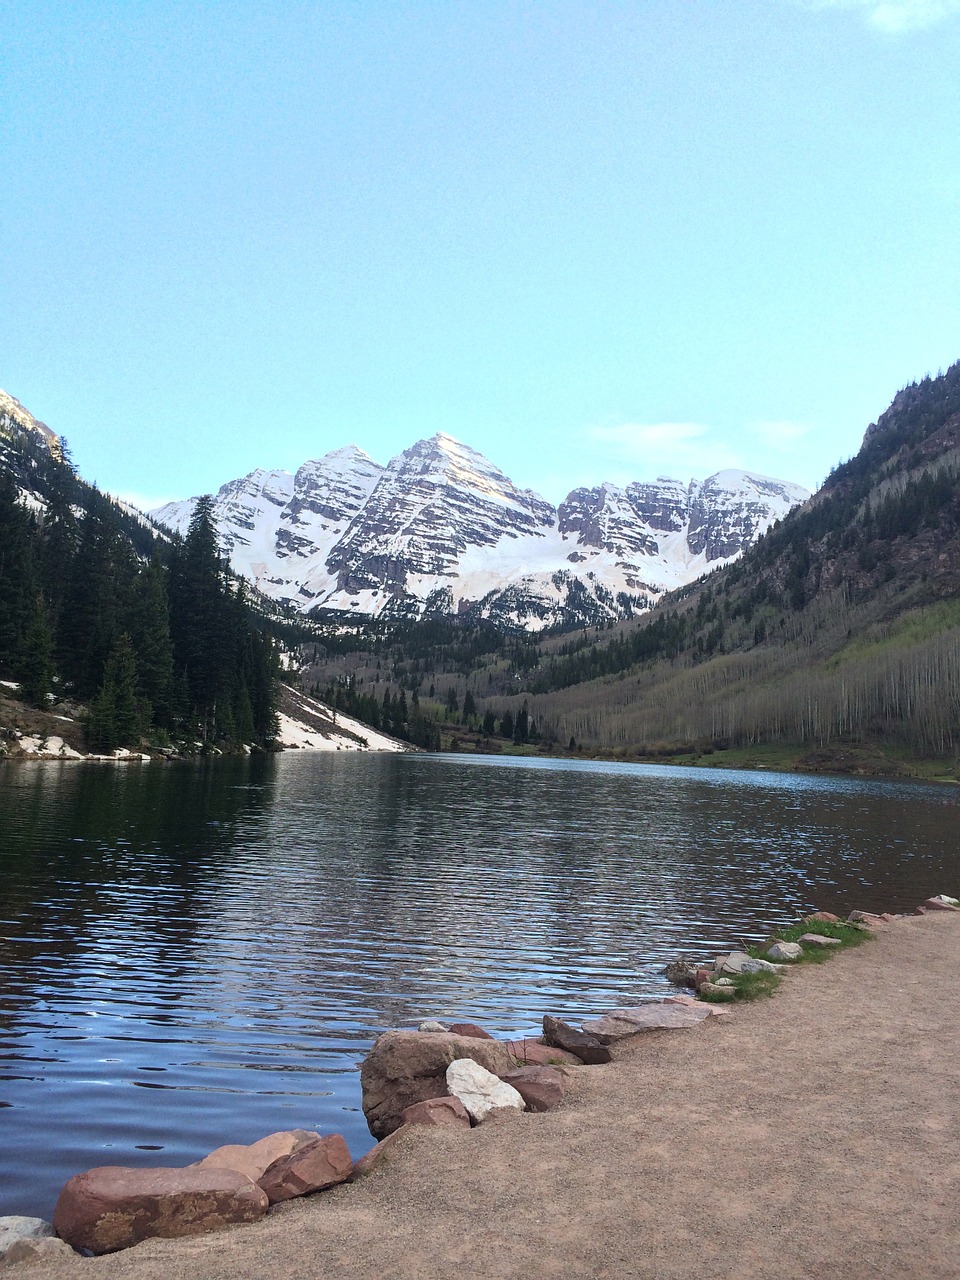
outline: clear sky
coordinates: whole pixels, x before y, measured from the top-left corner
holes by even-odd
[[[0,0],[3,57],[0,72],[0,384],[69,441],[80,472],[107,489],[156,501],[208,491],[256,466],[289,468],[353,441],[381,461],[441,429],[478,448],[513,478],[556,502],[575,484],[706,474],[731,464],[816,486],[903,385],[960,358],[960,0],[255,0],[87,0],[65,3]]]

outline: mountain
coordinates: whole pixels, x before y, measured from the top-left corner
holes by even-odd
[[[533,630],[555,625],[584,625],[645,611],[663,594],[734,558],[809,494],[799,486],[740,471],[726,471],[687,485],[663,477],[655,483],[574,489],[557,509],[532,491],[518,489],[503,472],[474,449],[441,432],[410,447],[383,468],[353,445],[304,464],[296,473],[258,470],[224,485],[214,498],[213,513],[223,554],[266,595],[305,611],[395,619],[460,613]],[[151,517],[177,532],[186,529],[197,498],[156,508]]]
[[[697,750],[786,744],[804,746],[815,760],[881,745],[940,760],[960,752],[960,366],[959,362],[943,374],[909,385],[868,429],[857,455],[836,468],[811,501],[790,514],[723,571],[668,596],[645,618],[623,624],[612,635],[548,641],[517,676],[515,687],[527,691],[537,720],[552,725],[556,738],[604,746],[660,744],[672,752],[679,742]],[[664,509],[662,522],[680,517]]]

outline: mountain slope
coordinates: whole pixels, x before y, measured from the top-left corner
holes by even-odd
[[[557,737],[612,746],[655,742],[796,743],[820,748],[838,744],[882,742],[940,758],[960,750],[960,362],[944,374],[907,387],[867,431],[859,454],[836,469],[810,503],[790,514],[737,562],[709,579],[672,596],[646,618],[597,643],[593,638],[548,644],[527,682],[538,718],[550,721]]]
[[[810,495],[798,486],[732,470],[686,486],[671,480],[621,489],[611,484],[574,490],[557,509],[531,491],[518,489],[500,469],[468,446],[442,433],[407,448],[383,468],[353,446],[304,464],[296,474],[258,471],[223,486],[215,497],[213,511],[223,553],[264,593],[302,610],[320,609],[324,614],[395,618],[466,613],[504,625],[535,630],[554,625],[583,625],[644,611],[664,593],[741,554],[765,529]],[[178,531],[186,528],[196,498],[152,511],[152,517]]]

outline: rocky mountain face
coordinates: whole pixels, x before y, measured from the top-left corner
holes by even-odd
[[[778,519],[810,496],[802,487],[736,470],[686,484],[667,478],[620,487],[610,484],[573,490],[557,509],[530,490],[519,490],[502,471],[476,451],[443,433],[415,444],[383,467],[352,445],[303,464],[296,473],[258,470],[222,486],[213,507],[224,555],[266,595],[305,611],[317,609],[341,615],[413,617],[434,613],[469,613],[511,626],[586,625],[646,610],[663,594],[736,557]],[[149,515],[175,531],[185,532],[197,499],[169,503]]]

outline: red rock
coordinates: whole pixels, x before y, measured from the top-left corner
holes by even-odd
[[[840,918],[833,913],[825,911],[817,911],[804,917],[804,923],[818,922],[833,923],[840,923]]]
[[[551,1066],[564,1065],[579,1066],[583,1065],[582,1059],[571,1053],[554,1046],[548,1045],[539,1040],[528,1038],[506,1042],[506,1046],[513,1057],[522,1065]]]
[[[172,1238],[199,1234],[232,1224],[254,1222],[263,1216],[270,1204],[264,1191],[245,1175],[234,1170],[211,1168],[132,1168],[105,1165],[75,1176],[64,1185],[54,1210],[53,1225],[58,1235],[73,1247],[101,1254],[123,1249],[153,1237]]]
[[[693,983],[695,991],[698,991],[703,983],[713,981],[714,974],[709,970],[700,967],[695,973]]]
[[[352,1174],[353,1179],[365,1176],[370,1173],[388,1158],[392,1149],[403,1136],[411,1131],[414,1126],[407,1124],[402,1124],[368,1151],[354,1163]]]
[[[554,1068],[547,1066],[525,1066],[504,1074],[500,1078],[514,1088],[521,1096],[528,1110],[534,1112],[545,1112],[557,1106],[564,1096],[565,1086],[562,1073]]]
[[[295,1130],[278,1132],[267,1136],[249,1145],[226,1145],[218,1148],[190,1167],[201,1168],[225,1168],[239,1171],[254,1181],[258,1181],[267,1168],[277,1160],[319,1140],[321,1135],[315,1131]]]
[[[927,912],[927,908],[921,904],[915,908],[912,914],[915,916],[924,916]]]
[[[430,1099],[408,1106],[401,1114],[402,1124],[420,1124],[432,1127],[451,1126],[470,1128],[471,1123],[469,1115],[459,1098],[447,1097]]]
[[[353,1162],[345,1141],[340,1134],[323,1137],[273,1162],[258,1180],[258,1184],[267,1195],[272,1204],[315,1192],[345,1181],[352,1175]]]
[[[396,1030],[385,1032],[376,1039],[361,1068],[362,1105],[371,1133],[378,1138],[385,1137],[400,1125],[403,1109],[416,1103],[447,1094],[446,1069],[452,1062],[466,1058],[473,1060],[495,1075],[513,1068],[514,1061],[506,1045],[500,1042],[450,1034]]]
[[[586,1064],[605,1064],[612,1061],[612,1055],[609,1049],[593,1036],[578,1030],[566,1023],[549,1015],[544,1015],[543,1021],[544,1037],[547,1043],[574,1053]]]
[[[451,1025],[449,1029],[451,1034],[455,1034],[471,1038],[487,1040],[494,1040],[495,1037],[482,1028],[475,1024],[469,1023],[457,1023]]]
[[[948,911],[955,912],[960,911],[960,907],[955,906],[938,898],[934,897],[926,900],[921,906],[927,910],[942,911]]]

